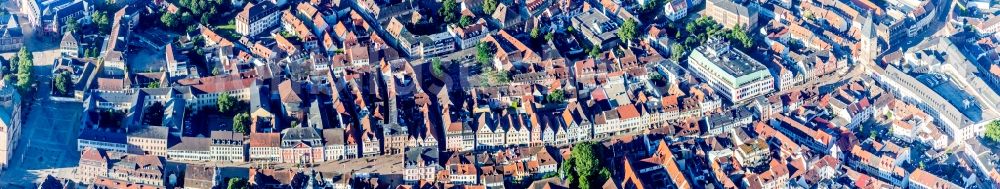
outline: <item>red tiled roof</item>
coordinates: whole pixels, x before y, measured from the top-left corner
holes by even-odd
[[[280,133],[250,133],[250,147],[280,147]]]
[[[617,111],[620,117],[620,119],[629,119],[639,117],[640,115],[636,107],[632,104],[628,104],[626,105],[618,106]]]

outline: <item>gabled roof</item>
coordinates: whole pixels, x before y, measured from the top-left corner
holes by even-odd
[[[148,126],[141,128],[135,129],[129,132],[128,137],[137,137],[142,138],[157,139],[166,140],[168,136],[168,128],[161,126]]]
[[[196,137],[181,137],[179,142],[173,145],[168,148],[169,151],[205,151],[205,152],[209,151],[212,143],[212,138]]]
[[[72,44],[73,45],[77,45],[79,44],[78,41],[74,35],[74,33],[72,32],[65,32],[61,40],[61,46],[64,46]]]
[[[91,161],[95,161],[107,163],[108,162],[106,162],[108,158],[105,152],[96,148],[88,147],[81,152],[81,156],[80,158],[82,162],[82,160]]]
[[[303,101],[300,95],[300,84],[296,82],[290,80],[286,80],[279,84],[278,88],[280,97],[282,102],[287,103],[299,103],[303,102]]]
[[[249,143],[250,147],[280,147],[280,133],[251,133],[249,139]]]
[[[340,128],[335,128],[331,129],[323,129],[322,132],[323,137],[324,141],[324,145],[330,146],[331,145],[344,145],[346,141],[345,138],[345,133],[344,129]]]
[[[306,140],[321,139],[320,135],[315,128],[309,127],[296,127],[294,128],[289,128],[282,130],[282,140]]]

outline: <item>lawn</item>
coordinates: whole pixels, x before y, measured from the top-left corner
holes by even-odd
[[[217,26],[214,28],[221,30],[235,30],[235,24],[226,24],[228,25],[223,25]]]
[[[237,40],[242,37],[242,35],[238,33],[236,33],[235,28],[235,24],[228,24],[226,25],[222,25],[214,27],[215,32],[221,36],[225,37],[232,40]]]

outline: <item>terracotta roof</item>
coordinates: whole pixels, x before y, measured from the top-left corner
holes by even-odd
[[[154,186],[150,185],[134,183],[126,181],[110,179],[111,178],[96,178],[90,188],[95,188],[118,189],[162,189],[163,187]]]
[[[280,133],[251,133],[249,138],[250,142],[250,147],[280,147]]]
[[[225,81],[226,82],[207,83],[196,85],[190,86],[193,88],[201,91],[207,93],[218,93],[234,91],[242,89],[248,88],[252,85],[255,80],[254,78],[244,78],[244,79]]]
[[[123,79],[105,78],[97,78],[97,87],[99,90],[110,91],[120,91],[124,89],[124,83]]]
[[[632,104],[626,104],[628,105],[623,105],[618,107],[617,109],[620,119],[624,119],[622,120],[629,119],[639,117],[640,115],[636,107]]]
[[[300,84],[290,80],[286,80],[279,84],[278,88],[280,97],[282,102],[287,103],[299,103],[303,102],[300,96]]]
[[[280,184],[287,185],[291,184],[294,177],[302,172],[300,172],[288,169],[264,169],[250,168],[250,174],[249,180],[254,184],[260,185],[261,184]],[[256,183],[262,181],[265,183]],[[263,178],[257,178],[259,177],[265,177]]]
[[[994,64],[992,64],[991,63],[989,72],[994,75],[992,76],[994,77],[1000,77],[1000,65]],[[1000,17],[999,15],[998,17]]]
[[[232,42],[213,31],[209,28],[203,25],[199,25],[200,30],[202,35],[207,41],[212,42],[208,44],[214,44],[220,46],[231,46],[235,45]]]
[[[86,147],[81,154],[81,160],[98,161],[106,161],[107,157],[103,151],[90,147]]]
[[[915,184],[930,188],[937,189],[957,189],[961,187],[953,183],[943,179],[933,174],[918,168],[911,173],[909,177],[909,181],[911,182],[911,185]]]

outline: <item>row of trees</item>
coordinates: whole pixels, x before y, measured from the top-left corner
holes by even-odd
[[[499,70],[493,69],[493,62],[494,54],[496,51],[494,44],[482,42],[477,45],[476,59],[479,64],[483,72],[480,76],[480,83],[484,85],[492,85],[490,86],[502,85],[510,82],[511,78],[509,73],[504,70]]]
[[[440,78],[445,76],[445,70],[444,66],[442,62],[439,58],[434,58],[433,60],[432,58],[431,70],[432,68],[432,73],[435,77],[439,77]]]
[[[160,20],[166,28],[177,29],[186,29],[180,27],[185,27],[189,30],[197,26],[198,23],[206,25],[212,25],[209,23],[220,19],[217,17],[233,9],[231,0],[180,0],[177,5],[179,9],[174,13],[167,12],[160,16]]]
[[[232,115],[232,131],[234,132],[243,133],[244,135],[248,135],[250,131],[251,117],[248,111],[244,108],[238,103],[245,103],[234,98],[231,94],[227,93],[221,93],[217,100],[217,108],[222,115]]]
[[[460,15],[460,7],[459,3],[455,0],[443,0],[441,8],[438,9],[438,15],[447,23],[452,23],[457,24],[462,27],[470,25],[473,21],[473,17],[465,15]],[[484,13],[488,15],[493,13],[496,9],[498,5],[498,0],[484,0],[482,6]]]
[[[15,63],[17,64],[15,78],[16,80],[15,85],[20,92],[25,93],[33,91],[32,86],[34,83],[32,72],[33,62],[33,57],[32,53],[28,51],[26,47],[22,47],[18,53],[11,61],[12,64]]]
[[[111,23],[111,19],[109,16],[109,11],[111,10],[96,10],[91,16],[93,26],[97,29],[98,33],[101,34],[105,35],[110,34]],[[79,30],[76,28],[74,28],[74,30]]]
[[[72,80],[71,76],[69,72],[61,72],[55,75],[53,84],[54,88],[53,95],[58,96],[64,97],[68,97],[73,96],[73,90],[74,84]]]
[[[459,17],[460,13],[459,6],[456,0],[445,0],[442,2],[442,6],[438,11],[438,15],[443,18],[443,20],[447,23],[456,23],[459,21]]]
[[[531,38],[535,41],[539,41],[541,36],[540,37],[541,33],[540,28],[536,27],[529,32]],[[551,41],[553,40],[555,36],[555,32],[547,32],[544,37],[544,41],[546,42]]]
[[[747,33],[747,28],[743,26],[738,26],[732,29],[726,29],[711,18],[703,16],[692,22],[689,22],[685,25],[683,30],[677,30],[676,35],[678,39],[684,39],[679,43],[675,43],[671,48],[671,57],[676,60],[681,58],[687,51],[703,44],[709,39],[719,37],[726,38],[738,48],[746,50],[754,46],[756,41],[751,33]]]
[[[638,32],[638,22],[633,19],[627,19],[622,25],[619,29],[617,35],[621,41],[628,43],[631,42],[635,39]]]

